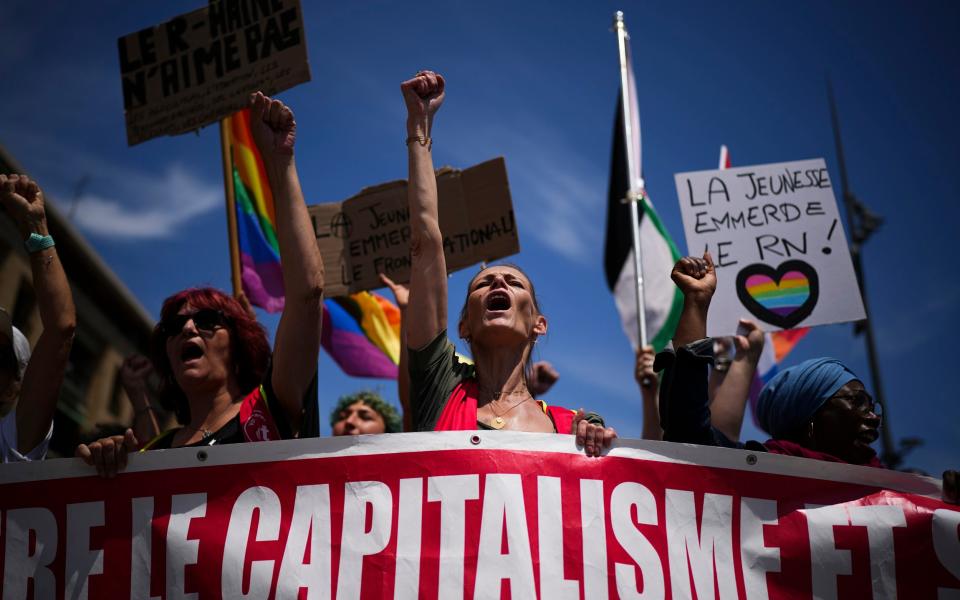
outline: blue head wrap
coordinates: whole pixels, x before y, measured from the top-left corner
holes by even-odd
[[[775,439],[781,438],[808,422],[826,401],[847,383],[859,378],[838,360],[830,358],[818,358],[809,360],[779,372],[761,390],[757,404],[757,418],[762,428]]]

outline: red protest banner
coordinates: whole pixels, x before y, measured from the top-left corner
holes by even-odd
[[[592,460],[577,452],[570,436],[497,432],[451,432],[287,441],[152,452],[132,457],[128,471],[111,480],[97,479],[80,461],[68,459],[0,467],[0,527],[4,598],[241,598],[693,598],[937,598],[960,593],[960,511],[937,500],[939,489],[935,480],[901,473],[749,452],[654,442],[620,441],[607,457]]]

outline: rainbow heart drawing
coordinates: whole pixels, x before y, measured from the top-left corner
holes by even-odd
[[[746,266],[737,274],[736,287],[737,295],[746,309],[758,318],[768,323],[788,330],[797,325],[812,313],[819,296],[819,280],[816,270],[808,263],[798,260],[789,260],[774,268],[764,263],[757,263]]]

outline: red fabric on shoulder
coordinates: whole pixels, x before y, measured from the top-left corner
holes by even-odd
[[[434,431],[450,431],[477,430],[478,383],[473,379],[468,379],[459,383],[451,393],[437,422],[434,427]]]
[[[263,386],[259,386],[243,399],[238,415],[245,441],[250,442],[280,440],[281,438],[271,413],[263,396]]]
[[[573,421],[576,414],[573,410],[557,406],[549,406],[548,404],[547,408],[554,422],[557,433],[564,434],[572,434]]]

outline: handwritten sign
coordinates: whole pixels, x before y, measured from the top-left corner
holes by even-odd
[[[248,95],[258,89],[270,95],[310,80],[301,10],[299,0],[217,0],[202,8],[118,39],[118,45],[128,142],[131,146],[161,135],[172,135],[194,130],[219,120],[246,106]]]
[[[708,317],[708,334],[712,336],[733,334],[741,317],[757,320],[767,331],[864,319],[865,314],[827,169],[823,158],[732,169],[675,174],[675,178],[689,253],[696,256],[709,249],[717,266],[718,286]]]
[[[410,277],[410,230],[406,180],[401,180],[368,188],[346,201],[313,205],[309,209],[326,270],[326,294],[335,296],[383,287],[377,275],[382,272],[397,282],[407,283]],[[438,171],[439,216],[448,271],[455,271],[486,260],[494,260],[519,252],[519,244],[504,160],[497,158],[461,171],[447,167]]]

